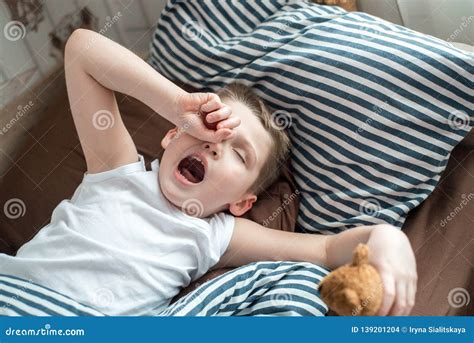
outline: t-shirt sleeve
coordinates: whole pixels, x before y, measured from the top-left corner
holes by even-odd
[[[118,184],[125,180],[129,180],[129,176],[134,174],[146,172],[145,163],[144,159],[142,155],[137,155],[137,161],[109,170],[96,173],[85,173],[82,181],[76,190],[70,201],[77,205],[88,205],[108,202],[108,199],[113,196],[117,196],[122,190],[130,186],[127,184]]]
[[[111,178],[124,176],[130,174],[137,172],[146,172],[144,157],[138,153],[137,157],[137,161],[117,167],[117,168],[105,171],[91,174],[86,172],[83,178],[83,183],[100,182]]]
[[[224,254],[228,247],[233,233],[235,224],[235,220],[234,216],[228,214],[223,212],[215,214],[210,218],[209,223],[214,237],[213,241],[216,245],[216,251],[218,251],[220,257]]]

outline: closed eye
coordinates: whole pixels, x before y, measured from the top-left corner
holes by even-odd
[[[245,160],[241,154],[236,150],[234,148],[234,150],[243,163],[245,164]]]

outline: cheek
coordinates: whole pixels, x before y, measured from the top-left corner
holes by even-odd
[[[222,171],[222,183],[226,183],[222,186],[235,188],[236,187],[241,187],[246,184],[251,177],[251,175],[247,169],[246,169],[244,164],[239,161],[233,160],[231,158],[231,161],[226,163],[224,168]]]
[[[168,159],[172,160],[182,157],[184,157],[183,154],[192,147],[199,143],[199,141],[186,134],[182,134],[179,138],[173,139],[169,144],[165,150],[164,154],[166,154],[169,156]]]

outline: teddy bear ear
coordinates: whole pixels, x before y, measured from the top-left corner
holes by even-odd
[[[369,253],[368,246],[362,243],[358,244],[356,248],[353,256],[353,260],[352,264],[353,266],[357,266],[368,263],[368,257]]]

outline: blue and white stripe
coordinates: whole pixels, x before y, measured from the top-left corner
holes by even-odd
[[[0,316],[104,316],[101,312],[84,305],[66,296],[62,295],[57,292],[29,281],[10,275],[0,274]]]
[[[348,13],[340,8],[293,0],[283,1],[226,1],[209,0],[200,2],[170,1],[160,19],[152,42],[149,63],[165,76],[197,88],[215,92],[227,84],[238,81],[252,87],[273,109],[286,111],[291,118],[290,135],[292,142],[291,161],[301,193],[301,203],[298,218],[298,231],[334,233],[359,225],[386,222],[401,227],[408,212],[422,202],[434,189],[455,145],[466,136],[473,126],[473,55],[455,48],[448,43],[363,13]]]
[[[318,286],[323,277],[330,273],[327,269],[310,263],[288,262],[278,262],[258,262],[249,264],[226,273],[202,285],[164,310],[156,315],[163,316],[260,316],[264,315],[281,316],[324,316],[329,309],[319,297]]]
[[[329,309],[319,297],[318,286],[323,277],[329,273],[328,269],[304,262],[257,262],[235,269],[205,283],[184,297],[164,309],[150,313],[150,315],[165,316],[324,316]],[[105,316],[102,313],[49,289],[25,280],[10,275],[0,275],[0,316]]]

